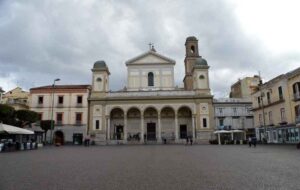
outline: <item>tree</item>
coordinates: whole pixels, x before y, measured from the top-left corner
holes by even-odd
[[[45,133],[45,138],[44,138],[46,142],[46,135],[48,130],[51,130],[51,121],[53,122],[53,128],[54,126],[54,120],[42,120],[40,122],[40,127],[45,131],[44,135]]]
[[[16,117],[19,123],[19,126],[22,127],[23,127],[29,124],[30,125],[32,123],[36,122],[38,119],[38,113],[34,112],[35,111],[25,110],[18,110],[14,113],[16,113]]]
[[[15,125],[16,120],[15,117],[15,109],[12,107],[4,104],[0,104],[0,122],[3,122],[4,124]]]

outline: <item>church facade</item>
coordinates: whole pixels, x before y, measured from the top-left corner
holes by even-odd
[[[179,88],[174,85],[174,65],[177,63],[172,59],[158,53],[153,47],[148,51],[136,57],[126,61],[127,73],[127,87],[120,91],[109,91],[109,80],[110,72],[108,67],[104,61],[97,61],[92,68],[92,87],[90,96],[88,100],[89,106],[88,115],[88,127],[87,132],[98,144],[131,143],[184,143],[187,137],[191,139],[196,143],[208,143],[214,128],[213,115],[213,96],[211,95],[209,83],[209,67],[206,60],[199,55],[198,46],[198,40],[192,36],[185,40],[186,54],[183,66],[185,67],[184,88]]]

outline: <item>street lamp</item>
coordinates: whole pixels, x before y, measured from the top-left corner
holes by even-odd
[[[55,86],[55,82],[60,81],[60,79],[58,78],[54,80],[52,87],[52,99],[51,114],[51,130],[50,139],[50,143],[53,144],[53,132],[54,124],[53,120],[54,104],[54,94]]]
[[[264,130],[264,137],[267,142],[267,133],[265,121],[265,116],[264,107],[263,98],[265,95],[265,93],[263,92],[261,92],[260,99],[261,99],[262,107],[263,122]]]

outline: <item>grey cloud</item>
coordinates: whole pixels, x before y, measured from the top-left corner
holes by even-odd
[[[258,69],[265,72],[267,78],[277,73],[269,68],[272,63],[289,60],[294,61],[300,60],[295,54],[276,57],[272,56],[266,52],[260,42],[244,34],[233,12],[234,6],[223,1],[78,1],[47,1],[5,1],[0,4],[0,75],[6,77],[11,73],[16,76],[16,81],[22,81],[22,85],[28,88],[32,86],[47,85],[52,83],[53,79],[58,77],[62,79],[60,83],[68,84],[81,83],[91,83],[91,68],[94,62],[100,59],[106,61],[112,74],[110,78],[111,89],[116,90],[122,88],[126,85],[126,72],[125,61],[148,50],[148,43],[153,42],[158,52],[175,59],[177,63],[175,67],[176,83],[180,85],[184,76],[184,65],[183,61],[185,53],[184,43],[187,36],[194,35],[199,39],[200,54],[207,59],[211,68],[210,79],[212,89],[216,96],[223,96],[229,91],[230,85],[241,76],[257,74]],[[279,72],[288,70],[279,63],[276,67]]]

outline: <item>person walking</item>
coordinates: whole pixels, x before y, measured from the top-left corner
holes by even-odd
[[[192,147],[193,143],[193,138],[191,136],[190,140],[190,144]]]
[[[249,147],[251,147],[252,142],[252,138],[250,136],[248,140]]]
[[[252,143],[255,149],[256,146],[256,142],[257,143],[256,137],[253,137],[252,139]]]
[[[190,144],[189,143],[189,139],[187,135],[186,137],[186,145]]]

